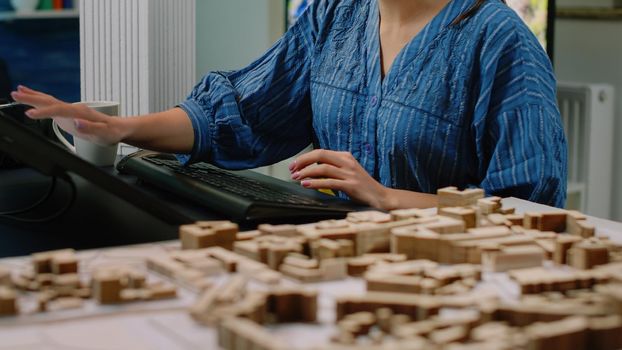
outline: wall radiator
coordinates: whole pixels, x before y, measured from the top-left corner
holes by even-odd
[[[81,100],[109,100],[121,102],[121,116],[129,116],[156,112],[171,108],[184,99],[196,82],[196,61],[195,44],[196,22],[195,0],[80,0],[81,81]],[[134,149],[122,146],[121,151],[124,155]]]
[[[559,83],[558,90],[558,102],[568,142],[568,208],[578,210],[597,217],[609,218],[611,214],[614,142],[614,89],[611,85],[567,83]]]

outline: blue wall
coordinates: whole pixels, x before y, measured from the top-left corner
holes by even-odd
[[[80,62],[79,39],[79,19],[52,19],[32,20],[0,21],[0,58],[6,61],[13,85],[22,84],[52,94],[66,101],[71,102],[80,101]],[[10,6],[7,1],[0,1],[0,11],[9,10]]]

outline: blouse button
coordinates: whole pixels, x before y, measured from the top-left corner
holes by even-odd
[[[372,152],[372,148],[371,144],[367,143],[365,143],[364,148],[365,151],[369,156]]]
[[[378,100],[377,96],[372,96],[370,100],[371,106],[374,107],[377,105]]]

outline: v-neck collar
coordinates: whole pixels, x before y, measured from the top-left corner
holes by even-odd
[[[450,0],[442,10],[415,36],[403,47],[395,58],[391,66],[383,80],[382,75],[382,70],[380,36],[380,17],[378,0],[369,0],[370,6],[366,34],[368,45],[368,51],[367,55],[368,59],[367,66],[369,81],[369,87],[375,86],[378,90],[372,92],[380,96],[388,87],[392,86],[395,78],[401,76],[400,72],[411,62],[417,57],[419,53],[423,50],[461,14],[471,7],[474,0]]]

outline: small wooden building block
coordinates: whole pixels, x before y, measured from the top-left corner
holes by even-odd
[[[401,209],[399,210],[394,210],[390,212],[392,221],[396,221],[415,218],[415,219],[420,218],[430,217],[435,215],[434,213],[428,210],[424,209]]]
[[[12,271],[5,267],[1,266],[0,267],[0,286],[11,286],[12,284],[11,272]]]
[[[252,240],[260,236],[261,236],[261,232],[258,230],[253,230],[251,231],[239,232],[236,236],[236,237],[235,241],[240,242],[238,241],[243,241]]]
[[[4,286],[0,286],[0,316],[13,316],[18,314],[17,299],[17,293],[13,290],[8,287]]]
[[[237,224],[227,221],[206,221],[190,225],[184,225],[180,227],[179,231],[182,244],[182,249],[199,249],[218,246],[229,250],[233,250],[233,244],[239,231],[239,228]]]
[[[287,237],[292,237],[299,236],[300,234],[297,229],[296,225],[278,225],[262,224],[258,226],[258,229],[262,235],[269,235]]]
[[[583,214],[577,211],[569,211],[567,215],[566,229],[569,234],[576,235],[585,238],[592,238],[595,234],[595,226],[587,222],[587,217]]]
[[[32,259],[34,271],[36,274],[43,273],[52,273],[52,258],[57,255],[74,255],[75,251],[72,249],[66,249],[60,250],[37,253],[32,254]]]
[[[241,256],[232,252],[221,247],[213,247],[205,249],[209,256],[221,262],[221,263],[226,272],[236,272],[237,267],[237,263],[241,260]]]
[[[97,272],[93,277],[92,284],[93,293],[96,300],[101,304],[113,304],[121,302],[121,292],[123,288],[122,283],[122,276],[115,273],[102,271],[104,272]]]
[[[476,227],[476,214],[475,210],[469,208],[459,207],[446,207],[439,210],[439,215],[450,217],[454,219],[460,220],[464,222],[464,227],[467,229]],[[444,233],[443,231],[439,233]]]
[[[477,200],[477,206],[481,212],[481,214],[487,215],[491,214],[498,213],[502,210],[502,198],[498,197],[489,197],[485,198]]]
[[[318,295],[317,291],[307,290],[296,287],[278,287],[269,291],[268,296],[268,300],[267,311],[275,316],[277,322],[282,323],[300,322],[305,323],[313,323],[317,321],[318,301]]]
[[[538,350],[559,349],[584,349],[587,343],[587,332],[589,324],[586,318],[582,317],[571,317],[562,320],[548,323],[542,322],[535,323],[525,328],[525,333],[528,340],[529,340],[528,349]]]
[[[495,272],[503,272],[511,270],[519,269],[542,266],[545,258],[545,252],[540,247],[534,246],[519,246],[517,247],[510,247],[501,249],[497,251],[484,251],[482,257],[482,262],[485,270]]]
[[[622,316],[617,315],[608,316],[589,319],[589,329],[586,349],[618,349],[622,348]]]
[[[391,214],[386,213],[378,211],[363,211],[361,212],[354,212],[348,213],[346,220],[352,223],[375,223],[377,224],[391,222]]]
[[[569,249],[567,254],[568,264],[578,269],[591,269],[598,265],[603,265],[609,263],[609,252],[607,246],[604,245],[597,242],[585,241],[573,245],[571,249]]]
[[[378,261],[372,257],[367,256],[363,256],[349,259],[347,263],[348,275],[355,277],[362,276],[368,269],[371,266]]]
[[[52,273],[59,275],[62,274],[76,274],[78,271],[78,260],[74,253],[60,253],[52,255],[51,262]]]
[[[478,200],[484,198],[485,192],[481,189],[469,189],[462,191],[459,190],[455,187],[446,187],[448,188],[439,189],[437,193],[438,195],[438,208],[451,207],[465,207],[470,206],[476,204]]]
[[[563,265],[567,263],[567,254],[571,247],[578,242],[583,241],[581,237],[574,235],[567,234],[565,235],[558,235],[555,241],[555,250],[553,256],[553,261],[558,264]]]
[[[351,314],[363,311],[374,312],[380,308],[390,308],[395,313],[408,315],[410,317],[417,320],[421,320],[438,313],[441,306],[439,299],[431,296],[417,295],[416,297],[408,294],[377,292],[371,292],[361,296],[341,296],[337,298],[337,320],[340,320]]]
[[[424,279],[420,276],[411,276],[389,275],[385,275],[378,273],[366,273],[365,278],[367,285],[367,291],[401,293],[419,294],[422,293],[422,288],[421,283]]]

